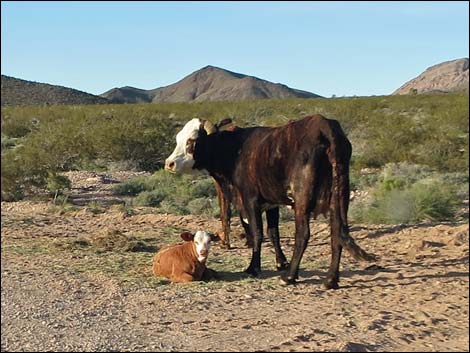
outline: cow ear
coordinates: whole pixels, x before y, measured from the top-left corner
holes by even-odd
[[[217,130],[214,124],[207,120],[204,123],[204,129],[207,133],[209,135],[216,132]]]
[[[227,118],[222,120],[217,124],[217,128],[220,128],[224,126],[232,123],[232,119],[231,118]]]
[[[180,237],[185,241],[192,241],[194,238],[194,234],[193,234],[189,232],[184,232],[180,234]]]

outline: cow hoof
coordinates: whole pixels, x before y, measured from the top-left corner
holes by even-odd
[[[280,277],[281,284],[286,285],[292,285],[296,283],[296,279],[294,278],[289,277],[285,275],[284,275]]]
[[[258,270],[251,268],[247,268],[244,272],[249,275],[254,277],[258,277],[259,273],[262,270],[258,269]]]
[[[231,249],[231,245],[227,243],[223,242],[225,243],[222,243],[222,247],[228,250],[230,250]]]
[[[339,289],[338,281],[333,281],[335,280],[326,279],[323,284],[326,289]]]
[[[276,267],[278,271],[283,271],[288,269],[289,267],[289,262],[284,262],[282,263],[278,264],[277,262]]]

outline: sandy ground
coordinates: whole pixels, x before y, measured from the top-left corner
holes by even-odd
[[[302,262],[299,283],[294,286],[281,286],[274,264],[272,246],[263,244],[263,274],[257,279],[246,277],[242,272],[249,262],[251,250],[237,237],[233,238],[233,249],[227,250],[214,243],[207,265],[220,272],[220,280],[176,285],[153,278],[150,272],[153,251],[131,253],[94,253],[87,250],[61,248],[50,244],[64,244],[111,227],[124,233],[136,235],[158,248],[160,244],[176,240],[180,230],[208,229],[215,232],[220,226],[218,220],[199,217],[151,214],[148,209],[136,209],[132,215],[111,207],[101,213],[85,207],[65,213],[52,210],[47,202],[2,203],[1,304],[1,351],[305,351],[469,351],[469,272],[468,213],[457,223],[380,226],[351,225],[352,235],[363,248],[381,257],[376,263],[357,263],[345,252],[342,261],[340,289],[327,291],[322,286],[330,258],[328,229],[325,223],[312,222],[312,237]],[[282,245],[289,259],[292,253],[293,223],[287,222],[281,226]],[[96,187],[81,186],[81,190],[102,193],[106,179],[96,178]],[[242,229],[235,222],[234,234]]]

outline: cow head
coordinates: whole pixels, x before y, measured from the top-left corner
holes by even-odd
[[[183,240],[188,241],[192,241],[194,244],[194,248],[199,262],[203,262],[207,259],[209,252],[210,247],[210,243],[213,237],[204,231],[198,231],[194,234],[188,232],[184,232],[180,235]]]
[[[206,135],[211,134],[217,131],[216,126],[210,122],[195,118],[195,119],[190,120],[176,136],[176,146],[172,154],[165,160],[165,170],[175,173],[194,173],[194,167],[195,163],[194,154],[195,146],[198,139]]]

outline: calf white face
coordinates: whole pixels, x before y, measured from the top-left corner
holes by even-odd
[[[197,231],[195,235],[193,240],[195,245],[196,252],[198,257],[198,259],[201,263],[207,259],[209,253],[211,237],[210,238],[209,234],[204,231]]]
[[[172,154],[165,160],[165,169],[174,173],[194,173],[193,167],[195,162],[193,157],[195,142],[198,137],[201,125],[201,121],[196,118],[191,120],[190,120],[176,136],[176,146]]]

